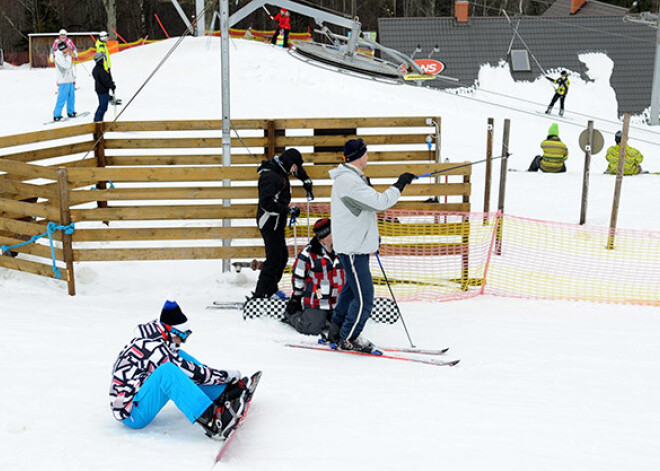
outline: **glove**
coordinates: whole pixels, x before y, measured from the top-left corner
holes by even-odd
[[[406,185],[410,184],[413,180],[417,178],[414,174],[410,173],[404,173],[399,176],[399,177],[397,181],[395,182],[393,186],[397,188],[402,192]]]
[[[302,307],[301,296],[291,296],[291,297],[288,302],[286,308],[286,312],[291,315],[297,312],[302,311]]]
[[[312,190],[313,190],[313,184],[312,179],[308,178],[303,181],[303,187],[307,193],[307,195],[308,199],[313,200],[314,198]]]
[[[290,206],[288,212],[289,210],[289,214],[294,218],[298,218],[301,212],[300,208],[296,206]]]
[[[238,382],[241,378],[241,374],[239,370],[225,370],[227,374],[227,378],[224,383],[234,383]]]

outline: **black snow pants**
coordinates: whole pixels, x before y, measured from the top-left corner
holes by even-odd
[[[281,279],[288,260],[288,250],[285,239],[285,224],[280,223],[274,228],[276,218],[272,217],[268,221],[260,230],[264,243],[266,255],[266,259],[260,272],[255,291],[253,296],[261,298],[272,296],[278,289],[278,284]],[[279,217],[286,221],[286,216]]]

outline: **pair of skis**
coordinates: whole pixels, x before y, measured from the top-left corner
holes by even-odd
[[[293,343],[286,343],[285,346],[292,348],[306,349],[339,353],[388,359],[438,366],[454,366],[460,362],[460,360],[441,360],[429,357],[445,354],[449,350],[448,348],[438,349],[408,348],[379,348],[369,353],[353,350],[346,350],[338,349],[335,345],[330,343],[323,339],[318,339],[318,343],[305,342]],[[414,354],[426,356],[425,358],[406,356],[409,354]]]

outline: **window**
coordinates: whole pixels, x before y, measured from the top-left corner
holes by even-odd
[[[524,49],[511,50],[510,56],[510,60],[511,66],[513,72],[522,71],[531,71],[530,63],[528,53],[528,51]]]

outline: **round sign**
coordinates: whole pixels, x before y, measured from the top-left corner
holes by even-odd
[[[591,147],[591,154],[597,154],[602,150],[604,146],[604,140],[603,136],[601,132],[593,128],[593,141]],[[579,144],[581,149],[586,152],[588,149],[588,144],[589,130],[585,129],[579,136]]]

